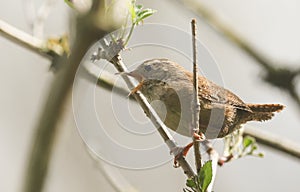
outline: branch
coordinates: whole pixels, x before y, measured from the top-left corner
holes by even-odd
[[[59,117],[62,113],[63,104],[68,91],[68,84],[62,83],[65,79],[67,72],[64,67],[57,75],[56,79],[54,81],[51,86],[46,103],[41,113],[41,116],[34,130],[35,130],[33,141],[31,146],[27,169],[25,173],[23,191],[26,192],[39,192],[42,190],[47,173],[50,158],[54,141],[57,134],[57,124]],[[56,65],[64,65],[67,60],[65,56],[63,57],[55,58],[52,63]]]
[[[76,35],[72,52],[68,60],[66,56],[58,56],[53,59],[53,62],[57,62],[62,65],[60,69],[56,74],[55,78],[51,85],[47,99],[41,113],[41,116],[36,126],[30,157],[28,163],[26,174],[24,177],[24,181],[23,192],[41,192],[43,188],[47,174],[49,163],[54,142],[58,132],[58,123],[64,111],[64,106],[69,94],[68,94],[72,86],[76,71],[86,51],[92,43],[105,35],[107,31],[100,28],[101,25],[95,23],[95,17],[98,15],[91,12],[89,14],[77,18]],[[94,9],[95,12],[100,11],[99,1],[94,1],[94,5],[99,9]]]
[[[44,42],[44,41],[34,37],[12,26],[1,20],[0,21],[0,31],[3,36],[19,45],[36,53],[48,59],[52,59],[53,54],[49,51],[46,51],[45,46],[46,48],[46,42]]]
[[[54,39],[42,40],[26,33],[23,31],[16,28],[1,20],[0,21],[0,33],[5,37],[13,42],[42,56],[48,59],[52,60],[57,57],[62,56],[66,53],[68,53],[69,49],[66,44],[67,40],[66,36],[64,36],[58,39]],[[55,67],[54,65],[51,66]]]
[[[277,135],[258,129],[253,129],[245,128],[244,133],[242,134],[251,136],[255,138],[257,142],[272,148],[273,149],[283,152],[292,156],[300,159],[300,145],[287,139],[283,138],[283,136]]]
[[[197,54],[196,29],[196,21],[194,18],[191,23],[192,32],[192,36],[193,56],[193,79],[194,95],[191,107],[192,107],[193,116],[193,125],[192,127],[194,130],[193,142],[194,148],[195,161],[196,165],[197,173],[201,173],[200,172],[202,166],[201,161],[201,157],[199,143],[199,139],[196,138],[195,135],[199,135],[199,123],[200,105],[198,93],[198,69],[197,58]]]

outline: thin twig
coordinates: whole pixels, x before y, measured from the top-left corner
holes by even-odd
[[[146,114],[150,119],[156,128],[160,135],[171,151],[174,151],[174,149],[179,148],[171,134],[169,132],[167,128],[161,120],[155,111],[148,102],[144,95],[139,91],[136,92],[132,94],[133,96],[140,105]],[[195,176],[195,174],[188,162],[185,160],[184,156],[180,154],[176,154],[176,152],[174,152],[174,157],[175,155],[177,159],[176,159],[180,166],[183,170],[184,172],[189,178]],[[126,73],[127,69],[122,60],[119,54],[115,56],[110,60],[110,61],[120,73],[125,71]],[[129,89],[133,89],[134,88],[134,84],[131,79],[127,76],[126,75],[122,75],[122,77],[126,83]]]
[[[24,31],[20,30],[13,26],[1,20],[0,21],[0,33],[8,39],[21,46],[38,54],[51,60],[58,56],[62,56],[64,53],[68,52],[64,46],[58,42],[53,44],[53,40],[55,43],[56,39],[42,40],[24,32]]]
[[[53,54],[48,51],[46,51],[45,46],[46,48],[46,44],[44,41],[34,37],[16,28],[1,20],[0,21],[0,30],[1,34],[5,36],[8,39],[18,44],[19,45],[23,46],[23,47],[32,51],[39,54],[40,55],[49,59],[52,59]]]
[[[200,108],[200,104],[198,94],[198,73],[197,54],[197,49],[196,32],[197,28],[196,27],[196,21],[194,18],[191,23],[192,32],[192,36],[193,56],[193,81],[194,91],[194,95],[192,103],[193,119],[193,127],[195,135],[199,135],[199,120]],[[193,137],[193,142],[194,148],[195,160],[197,172],[198,174],[200,171],[202,166],[201,161],[201,157],[199,144],[199,140],[194,136]]]

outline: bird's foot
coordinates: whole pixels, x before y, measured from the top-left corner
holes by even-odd
[[[188,153],[191,147],[193,146],[194,142],[192,142],[190,143],[184,147],[176,147],[171,150],[171,154],[174,154],[175,158],[174,156],[174,165],[172,165],[176,168],[180,167],[180,166],[177,160],[182,157],[186,157],[186,156]],[[206,138],[204,134],[200,132],[200,134],[194,133],[193,137],[195,141],[199,141],[200,142],[205,140]]]
[[[173,166],[176,168],[180,167],[180,166],[177,160],[179,160],[177,159],[184,157],[182,158],[186,157],[187,154],[189,150],[193,145],[193,142],[190,143],[184,147],[175,147],[171,150],[171,154],[174,154],[175,158],[174,156],[174,162]]]
[[[198,135],[195,131],[193,134],[193,137],[195,141],[199,141],[200,142],[205,140],[207,138],[205,136],[201,131]]]

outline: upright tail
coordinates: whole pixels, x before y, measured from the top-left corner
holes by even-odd
[[[247,104],[247,105],[252,111],[251,115],[249,116],[249,120],[252,121],[265,121],[271,119],[274,115],[275,112],[280,112],[286,106],[284,106],[280,104]]]

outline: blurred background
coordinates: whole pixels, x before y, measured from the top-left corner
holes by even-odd
[[[238,95],[245,101],[251,103],[280,103],[286,105],[285,110],[279,114],[271,121],[263,123],[250,123],[245,126],[262,129],[300,143],[299,114],[300,110],[299,105],[284,89],[279,89],[263,80],[266,70],[252,57],[208,23],[205,17],[199,15],[190,8],[196,8],[195,3],[200,3],[204,6],[225,25],[240,36],[245,42],[272,63],[273,67],[283,67],[296,70],[300,68],[300,27],[298,19],[300,15],[300,2],[295,0],[284,1],[256,0],[247,2],[234,0],[220,1],[211,0],[193,1],[152,0],[152,1],[141,0],[137,2],[158,11],[144,23],[166,24],[186,33],[190,33],[190,18],[196,18],[198,22],[198,32],[200,40],[206,47],[212,55],[217,64],[218,72],[217,81]],[[78,124],[73,114],[74,109],[70,98],[66,104],[63,118],[59,121],[59,134],[56,139],[44,191],[71,191],[75,192],[90,191],[181,191],[185,184],[185,176],[180,169],[174,169],[167,149],[163,144],[153,128],[149,125],[150,135],[145,134],[149,130],[143,128],[143,134],[129,134],[123,137],[120,130],[121,125],[116,120],[124,117],[123,122],[133,122],[137,121],[147,124],[147,120],[138,106],[127,99],[115,95],[110,92],[98,87],[94,91],[96,98],[95,102],[97,115],[102,117],[102,125],[109,131],[108,135],[114,139],[120,139],[120,145],[131,148],[147,147],[160,146],[167,157],[157,163],[157,157],[149,155],[144,157],[149,163],[154,162],[155,166],[145,168],[134,169],[134,164],[145,165],[133,161],[131,166],[120,165],[116,166],[103,156],[91,155],[90,151],[86,144],[86,138],[82,138],[78,131]],[[1,55],[0,60],[0,82],[2,89],[0,96],[0,155],[0,192],[14,192],[21,191],[35,126],[49,90],[49,86],[55,76],[49,69],[51,63],[46,59],[0,36]],[[260,145],[260,150],[265,152],[265,158],[247,157],[231,162],[218,169],[214,191],[241,191],[245,192],[256,191],[294,191],[299,187],[298,178],[300,170],[299,160],[285,154]],[[0,19],[32,35],[32,27],[30,22],[34,16],[30,1],[16,1],[1,1],[0,12]],[[45,22],[45,37],[62,35],[69,30],[69,14],[72,10],[62,1],[54,1],[53,6]],[[144,51],[138,52],[133,51],[137,56],[132,58],[129,52],[124,53],[125,61],[134,64],[139,61],[156,56],[157,52],[151,52],[151,47]],[[116,110],[120,104],[125,102],[128,106],[124,112]],[[296,92],[300,90],[299,77],[294,80]],[[104,146],[101,140],[93,141],[95,145]],[[143,34],[137,33],[133,40],[142,38]],[[132,123],[133,130],[139,130],[138,124]],[[44,2],[36,0],[35,4],[37,8]],[[85,89],[80,90],[78,86],[73,89],[83,93]],[[172,60],[178,60],[180,56],[173,55]],[[116,72],[108,66],[107,71]],[[119,152],[111,150],[111,155]],[[187,159],[193,159],[192,153]],[[126,157],[138,161],[138,157],[132,158]],[[116,160],[122,156],[114,156]],[[128,108],[132,114],[127,114]],[[128,118],[136,117],[132,121]]]

